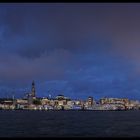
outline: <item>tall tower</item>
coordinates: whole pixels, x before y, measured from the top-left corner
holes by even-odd
[[[31,96],[34,97],[36,97],[35,92],[35,82],[33,80],[32,85]]]
[[[93,97],[88,97],[88,106],[92,106],[93,104]]]

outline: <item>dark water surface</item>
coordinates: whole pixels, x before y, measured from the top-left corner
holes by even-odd
[[[140,110],[136,111],[7,111],[1,110],[0,113],[0,137],[57,137],[61,137],[66,136],[64,137],[75,136],[86,137],[90,136],[95,137],[140,137]]]

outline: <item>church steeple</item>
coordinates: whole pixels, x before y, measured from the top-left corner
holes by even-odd
[[[32,86],[36,85],[35,84],[34,80],[33,79]]]
[[[33,79],[32,86],[32,92],[31,90],[32,97],[36,97],[35,92],[35,83]]]

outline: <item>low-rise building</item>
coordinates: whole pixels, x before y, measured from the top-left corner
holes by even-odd
[[[5,100],[5,102],[4,100],[2,104],[1,102],[1,105],[2,109],[15,109],[15,106],[12,100]]]
[[[128,99],[114,98],[103,98],[101,99],[100,100],[100,104],[123,104],[124,105],[129,103],[129,100]]]
[[[82,106],[78,105],[73,105],[72,108],[74,110],[81,110],[82,108]]]
[[[44,105],[48,105],[50,102],[51,101],[47,98],[43,98],[42,100],[41,98],[41,104]]]
[[[28,100],[26,99],[18,99],[17,98],[16,103],[21,104],[27,104],[28,102]]]

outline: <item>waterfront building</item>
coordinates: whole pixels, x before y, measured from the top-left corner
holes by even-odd
[[[140,105],[139,101],[131,100],[130,100],[128,104],[126,106],[127,109],[140,109]]]
[[[67,101],[67,105],[69,106],[73,106],[74,105],[74,101],[70,100],[71,101]]]
[[[50,102],[51,101],[47,98],[43,98],[42,100],[41,98],[41,104],[44,105],[48,105]]]
[[[51,99],[49,102],[49,105],[53,107],[55,106],[55,100]]]
[[[64,110],[69,110],[73,108],[73,106],[67,105],[65,105],[64,108]]]
[[[43,105],[44,110],[48,110],[48,105]]]
[[[89,110],[92,110],[93,106],[94,104],[95,106],[96,102],[93,98],[94,97],[89,96],[88,99],[85,104],[85,108]]]
[[[29,94],[28,99],[28,103],[29,105],[33,104],[33,96],[32,98],[31,94]]]
[[[37,110],[37,105],[31,104],[28,106],[29,111],[30,110]]]
[[[56,96],[56,99],[54,100],[56,108],[63,109],[65,105],[66,106],[67,105],[67,101],[68,101],[70,100],[66,97],[63,96],[65,95],[60,95]]]
[[[100,99],[100,104],[104,107],[102,108],[107,109],[108,108],[112,110],[113,108],[113,110],[117,109],[122,110],[130,108],[130,104],[128,99],[127,98],[123,99],[125,98],[104,98]]]
[[[75,106],[76,105],[81,105],[81,101],[79,100],[73,100]]]
[[[73,104],[72,109],[77,110],[81,110],[82,108],[82,106],[78,105],[74,105]]]
[[[56,109],[52,106],[48,105],[44,105],[40,108],[42,108],[42,110],[54,110]]]
[[[102,106],[102,110],[125,110],[125,106],[122,104],[103,104]]]
[[[93,97],[89,96],[88,99],[88,106],[92,106],[93,104]]]
[[[41,105],[37,105],[36,108],[39,110],[43,110],[45,108]]]
[[[61,105],[57,105],[55,109],[58,110],[62,110],[64,107]]]
[[[17,98],[16,103],[21,104],[27,104],[28,102],[28,100],[26,99],[18,99]]]
[[[26,99],[17,99],[15,103],[15,109],[27,109],[28,107],[28,100]]]
[[[103,110],[103,108],[101,104],[96,104],[91,108],[94,110]]]
[[[74,101],[70,100],[66,102],[68,103],[65,105],[64,104],[64,109],[68,110],[73,108],[74,104]]]
[[[58,104],[58,100],[56,99],[54,99],[54,106],[57,106]]]
[[[131,99],[129,103],[135,105],[133,106],[137,106],[140,105],[139,101],[132,100]]]
[[[9,100],[7,100],[3,101],[3,103],[2,107],[4,107],[1,109],[14,109],[15,107],[15,105],[13,105],[13,101]]]
[[[103,98],[101,99],[100,100],[100,104],[123,104],[124,105],[129,103],[129,100],[128,99],[116,98]]]
[[[65,103],[67,103],[65,99],[63,100],[58,100],[58,105],[63,106],[67,104]]]

